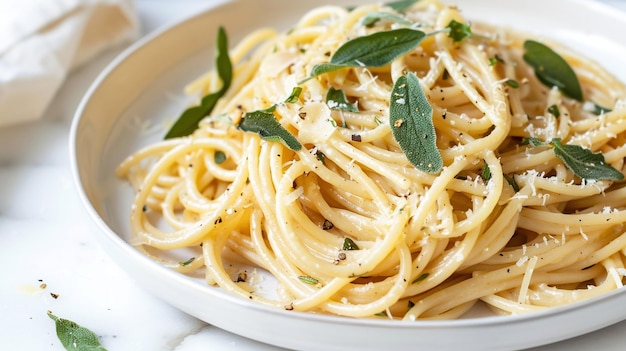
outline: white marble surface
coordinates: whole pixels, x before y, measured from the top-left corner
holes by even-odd
[[[42,120],[36,122],[0,129],[0,350],[64,350],[56,336],[53,322],[45,315],[48,310],[61,317],[73,320],[96,332],[107,350],[173,350],[177,351],[214,350],[272,350],[276,348],[245,339],[222,331],[174,309],[140,288],[102,251],[93,238],[93,232],[97,230],[82,208],[74,188],[69,167],[68,137],[71,120],[81,96],[99,72],[122,48],[108,52],[71,75]],[[136,0],[143,34],[210,6],[211,0]],[[626,343],[626,321],[584,336],[535,349],[544,351],[571,350],[623,350]],[[602,0],[617,8],[626,11],[626,1]]]

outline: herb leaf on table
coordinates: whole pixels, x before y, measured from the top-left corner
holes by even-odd
[[[57,336],[60,341],[66,350],[79,351],[106,351],[106,349],[101,346],[98,336],[87,328],[83,327],[72,321],[58,317],[48,311],[48,315],[55,323]]]

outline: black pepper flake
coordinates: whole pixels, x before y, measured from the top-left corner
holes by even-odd
[[[220,223],[222,223],[222,219],[223,218],[219,217],[215,220],[214,224],[216,225]]]
[[[362,140],[361,135],[357,134],[353,134],[351,137],[352,141],[359,142],[363,141]]]
[[[147,212],[148,208],[147,205],[143,205],[142,210],[143,212]]]
[[[51,292],[50,294],[52,298],[57,299],[58,299],[59,295],[55,293],[53,293]]]
[[[446,70],[444,70],[442,74],[442,75],[441,79],[443,80],[447,80],[449,77],[449,72]]]
[[[247,272],[245,271],[241,271],[243,272],[239,272],[236,282],[246,282],[247,278]]]
[[[326,219],[325,219],[322,225],[322,229],[325,230],[329,230],[333,228],[334,226],[334,224],[330,221]]]
[[[317,159],[321,161],[323,165],[324,163],[325,165],[325,154],[320,151],[316,151],[316,155]]]

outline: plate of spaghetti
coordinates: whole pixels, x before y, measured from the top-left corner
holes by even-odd
[[[72,166],[82,199],[101,231],[96,235],[104,247],[137,282],[172,305],[218,327],[262,342],[293,349],[355,350],[409,348],[485,350],[529,348],[577,336],[625,319],[626,311],[614,307],[626,302],[623,286],[626,274],[626,85],[626,73],[619,60],[626,55],[626,42],[619,34],[626,17],[595,2],[571,0],[512,2],[494,0],[369,2],[353,0],[297,2],[235,1],[206,11],[142,39],[113,62],[97,79],[80,105],[71,130]]]

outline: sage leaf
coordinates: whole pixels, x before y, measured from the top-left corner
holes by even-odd
[[[244,131],[257,133],[264,140],[275,142],[282,142],[289,148],[294,151],[301,150],[302,146],[298,140],[287,130],[280,124],[273,114],[262,111],[253,111],[245,114],[237,128]]]
[[[412,22],[405,19],[405,18],[386,12],[373,12],[368,14],[362,19],[361,24],[369,28],[374,26],[378,22],[382,20],[386,20],[407,26],[411,26]]]
[[[600,115],[604,113],[607,113],[612,111],[611,109],[607,108],[596,103],[592,103],[592,110],[591,112],[596,115]]]
[[[223,151],[217,150],[214,154],[214,162],[217,164],[221,164],[226,161],[227,157],[227,156]]]
[[[420,44],[426,35],[423,31],[407,28],[401,28],[385,31],[381,31],[369,35],[358,37],[347,42],[338,48],[331,58],[330,63],[318,64],[313,67],[309,77],[310,78],[346,67],[380,67],[390,63],[395,59],[413,49]]]
[[[520,188],[515,179],[514,176],[511,176],[504,174],[503,175],[504,178],[507,182],[513,189],[516,193],[520,191]]]
[[[301,275],[303,276],[298,276],[298,279],[303,282],[307,284],[314,285],[318,284],[319,282],[318,280],[309,276],[307,276]]]
[[[224,28],[220,26],[217,33],[215,52],[215,65],[218,75],[222,82],[222,87],[217,91],[209,94],[203,97],[199,105],[191,107],[185,110],[165,135],[165,139],[187,136],[193,133],[198,127],[200,121],[205,117],[211,113],[218,101],[226,92],[230,86],[232,79],[232,63],[228,54],[228,39]]]
[[[495,54],[494,57],[490,58],[489,61],[490,65],[492,66],[498,63],[505,63],[504,61],[499,55]]]
[[[356,105],[349,102],[343,90],[330,87],[327,93],[326,98],[326,104],[330,109],[347,111],[352,112],[358,113],[360,111]]]
[[[529,138],[524,138],[520,144],[520,145],[524,146],[528,145],[537,146],[545,145],[546,144],[539,139],[535,137],[527,137]]]
[[[505,82],[508,86],[515,89],[519,88],[519,82],[513,79],[507,79]]]
[[[344,240],[344,242],[342,248],[345,251],[358,250],[360,249],[358,245],[351,239],[346,237]]]
[[[454,42],[460,42],[472,35],[472,32],[470,26],[452,19],[445,28],[449,28],[448,36],[453,39]]]
[[[193,256],[188,259],[184,261],[179,261],[179,266],[184,267],[189,265],[193,262],[195,261],[195,256],[194,258]]]
[[[302,87],[297,86],[293,88],[291,93],[289,97],[285,100],[285,103],[294,103],[298,102],[299,99],[303,89],[302,88]]]
[[[66,350],[79,351],[106,351],[106,349],[101,346],[98,336],[88,329],[83,327],[72,321],[58,317],[48,311],[48,315],[55,323],[56,333],[59,340]]]
[[[575,73],[568,63],[557,53],[547,46],[539,42],[527,39],[524,43],[525,52],[523,58],[528,64],[534,68],[535,74],[539,81],[550,88],[555,86],[563,92],[566,96],[579,101],[583,101],[583,95],[581,87],[577,77]]]
[[[562,144],[560,138],[555,138],[551,140],[555,155],[563,161],[567,168],[579,177],[584,179],[605,180],[621,180],[625,176],[618,170],[606,163],[602,153],[592,153],[590,150],[578,145]]]
[[[398,12],[402,12],[413,5],[414,4],[420,1],[421,0],[397,0],[399,1],[394,1],[386,3],[385,5],[393,9]]]
[[[547,112],[551,114],[556,118],[558,119],[560,116],[560,112],[558,107],[556,104],[552,104],[552,105],[548,107]]]
[[[435,130],[432,119],[433,110],[426,97],[415,74],[412,73],[399,77],[393,87],[390,99],[390,125],[393,136],[408,159],[416,168],[424,172],[432,174],[439,173],[444,164],[440,152],[437,147]]]
[[[486,182],[488,182],[491,178],[492,176],[491,171],[487,162],[485,162],[481,174],[481,178]]]
[[[429,276],[429,273],[423,273],[411,282],[411,284],[414,284],[424,280]]]

